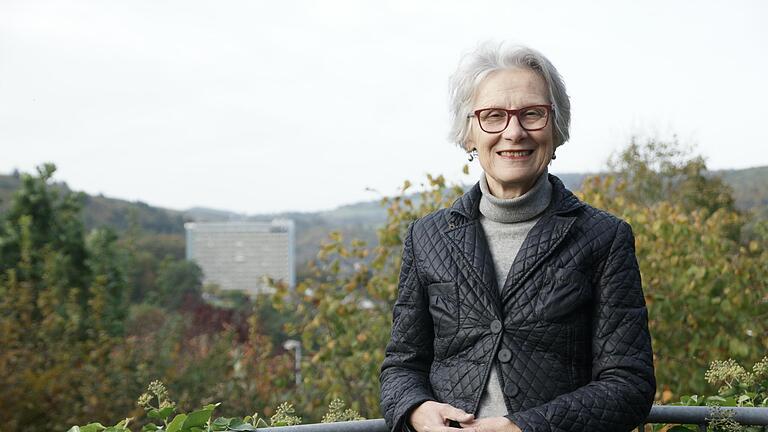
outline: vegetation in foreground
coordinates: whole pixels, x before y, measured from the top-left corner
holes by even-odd
[[[714,361],[705,374],[706,381],[712,385],[720,385],[715,396],[683,396],[680,401],[670,405],[685,406],[707,406],[711,408],[707,430],[713,432],[760,432],[762,427],[741,425],[733,419],[733,411],[728,409],[732,407],[768,407],[768,355],[755,364],[750,372],[732,359],[725,361]],[[293,405],[286,402],[281,404],[268,422],[256,413],[251,416],[227,418],[223,417],[213,418],[213,412],[219,404],[209,404],[193,412],[175,414],[176,404],[169,398],[167,390],[162,383],[155,381],[149,385],[147,392],[140,396],[138,403],[146,412],[147,417],[160,424],[148,423],[140,431],[145,432],[159,431],[176,432],[251,431],[263,427],[301,425],[302,419],[296,415]],[[325,423],[344,421],[365,420],[353,409],[346,409],[343,400],[334,399],[320,422]],[[98,423],[92,423],[85,426],[74,426],[67,432],[130,432],[129,425],[131,418],[127,418],[108,428]],[[698,431],[698,425],[681,425],[653,424],[650,430],[675,432]]]

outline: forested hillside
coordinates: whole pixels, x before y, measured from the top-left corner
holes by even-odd
[[[271,214],[251,215],[199,207],[182,211],[155,207],[139,201],[134,202],[97,195],[82,194],[83,206],[82,218],[86,230],[102,227],[108,227],[120,233],[133,229],[153,238],[152,247],[160,248],[175,256],[182,256],[184,251],[183,224],[187,221],[268,220],[275,218],[288,218],[295,221],[297,232],[297,273],[301,276],[307,262],[315,257],[321,242],[332,231],[337,230],[343,233],[344,237],[361,239],[372,244],[376,242],[375,230],[386,221],[386,210],[378,200],[349,204],[332,210],[319,212],[288,212]],[[733,190],[736,207],[743,210],[753,209],[768,218],[768,167],[757,167],[748,169],[713,171],[709,175],[719,175]],[[14,192],[20,186],[19,173],[8,175],[0,175],[0,213],[8,207]],[[582,181],[589,175],[583,173],[557,174],[570,190],[579,191]],[[53,187],[69,192],[67,183],[56,183]],[[418,194],[413,194],[412,198],[418,199]]]

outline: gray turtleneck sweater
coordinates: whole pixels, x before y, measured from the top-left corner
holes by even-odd
[[[510,199],[500,199],[490,193],[485,175],[481,175],[480,184],[482,195],[479,205],[480,221],[486,237],[495,268],[498,288],[502,289],[510,268],[525,238],[550,203],[552,194],[552,186],[548,178],[548,172],[545,170],[531,189],[521,196]],[[503,416],[508,415],[497,370],[497,362],[494,361],[488,383],[482,395],[476,418]]]

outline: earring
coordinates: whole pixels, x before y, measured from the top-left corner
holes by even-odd
[[[555,160],[556,158],[556,154],[553,152],[552,158],[550,159]]]
[[[473,149],[467,153],[468,155],[468,161],[471,162],[477,157],[477,153],[478,154],[476,149]]]

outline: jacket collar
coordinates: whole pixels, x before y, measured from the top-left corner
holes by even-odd
[[[559,178],[551,174],[547,174],[552,186],[552,200],[544,213],[548,213],[560,215],[573,211],[584,205],[574,194],[567,189]],[[478,219],[480,214],[479,209],[479,205],[482,195],[478,182],[467,192],[456,200],[450,208],[449,211],[451,215],[460,216],[468,220]]]

